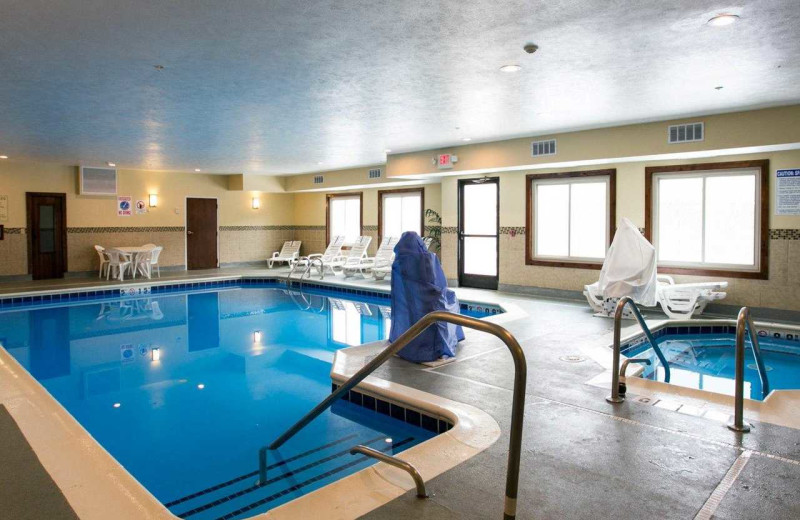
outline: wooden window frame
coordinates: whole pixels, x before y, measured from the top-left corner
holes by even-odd
[[[330,193],[326,194],[326,205],[325,209],[326,217],[326,249],[330,242],[330,203],[332,199],[339,198],[351,198],[355,196],[359,197],[360,208],[359,215],[359,235],[363,237],[363,192],[347,192],[345,193]]]
[[[413,188],[407,188],[384,190],[378,190],[378,243],[381,244],[383,237],[383,196],[388,195],[402,193],[408,193],[419,192],[421,200],[420,217],[420,232],[422,236],[424,236],[425,230],[424,220],[425,210],[425,192],[424,187],[417,187]]]
[[[758,227],[760,234],[758,244],[760,251],[755,253],[759,256],[759,271],[746,270],[666,266],[657,268],[660,273],[739,278],[768,280],[769,199],[769,160],[753,160],[713,163],[645,167],[645,237],[652,243],[653,239],[654,207],[655,201],[653,197],[653,175],[658,174],[684,174],[688,172],[720,170],[751,169],[759,169],[760,181],[759,186],[760,212],[757,216],[761,219]]]
[[[533,218],[534,214],[533,193],[533,182],[538,180],[583,178],[590,177],[609,177],[609,187],[608,208],[609,228],[607,237],[606,250],[611,245],[616,227],[616,169],[609,169],[541,174],[530,174],[526,176],[526,231],[525,235],[526,265],[588,269],[601,269],[603,261],[594,262],[559,260],[547,260],[535,258],[533,253],[534,233]]]

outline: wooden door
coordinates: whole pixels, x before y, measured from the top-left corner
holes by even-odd
[[[26,193],[28,234],[28,254],[29,272],[35,280],[55,278],[63,278],[67,266],[66,223],[66,194],[48,193]]]
[[[217,242],[217,199],[187,198],[186,232],[187,236],[187,269],[209,269],[218,267]]]

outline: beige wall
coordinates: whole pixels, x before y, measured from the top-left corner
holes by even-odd
[[[727,280],[729,284],[728,297],[723,303],[734,305],[746,305],[800,310],[800,240],[772,239],[769,243],[769,280],[749,280],[730,278],[675,276],[677,281]],[[774,216],[776,169],[800,168],[800,150],[772,153],[716,157],[712,159],[655,161],[615,164],[602,166],[617,169],[617,221],[626,216],[640,227],[644,228],[645,210],[644,198],[646,166],[766,159],[770,160],[770,229],[800,229],[800,216]],[[513,237],[506,231],[500,238],[500,284],[580,291],[585,284],[597,281],[598,270],[535,266],[525,265],[525,234],[523,229]],[[539,174],[566,171],[592,170],[597,167],[585,167],[500,173],[492,175],[500,178],[500,227],[525,227],[526,211],[525,175],[529,173]],[[453,229],[457,224],[457,180],[464,177],[446,177],[442,183],[442,205],[443,227]],[[457,276],[456,239],[454,232],[444,234],[442,259],[447,277],[453,279]]]
[[[141,244],[151,242],[165,247],[161,261],[163,266],[183,266],[185,262],[185,201],[187,197],[217,198],[219,203],[220,247],[220,263],[244,262],[264,259],[279,247],[281,239],[292,239],[291,232],[279,228],[291,226],[293,215],[293,195],[273,192],[282,189],[281,182],[265,177],[248,182],[244,187],[258,187],[265,191],[253,189],[229,191],[229,176],[157,171],[118,170],[118,193],[147,201],[150,193],[158,194],[158,205],[144,214],[120,218],[116,213],[116,199],[112,197],[93,197],[79,195],[77,170],[75,166],[46,163],[24,163],[13,161],[0,161],[0,195],[8,195],[9,219],[0,223],[11,231],[0,244],[0,275],[21,275],[27,273],[26,210],[25,192],[42,192],[65,193],[67,198],[68,271],[88,271],[96,268],[97,257],[93,250],[94,243],[108,247]],[[260,210],[252,209],[252,197],[260,197]]]

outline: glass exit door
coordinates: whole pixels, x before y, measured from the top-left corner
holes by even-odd
[[[499,178],[459,180],[459,216],[458,239],[459,286],[492,289],[497,289],[499,276]]]

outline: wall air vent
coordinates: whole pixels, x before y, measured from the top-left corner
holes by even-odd
[[[557,154],[556,153],[556,139],[550,139],[552,140],[534,141],[531,144],[531,152],[533,157],[553,155]]]
[[[81,166],[79,169],[79,194],[91,196],[115,196],[117,193],[117,170],[114,168],[88,167]]]
[[[704,141],[704,123],[700,122],[696,123],[692,123],[677,125],[670,125],[668,128],[668,144]]]
[[[379,168],[375,169],[370,169],[368,173],[368,178],[371,179],[380,178],[381,176],[381,170],[382,169]]]
[[[324,180],[322,175],[316,175],[318,176],[314,176],[313,181],[314,184],[322,184]]]

